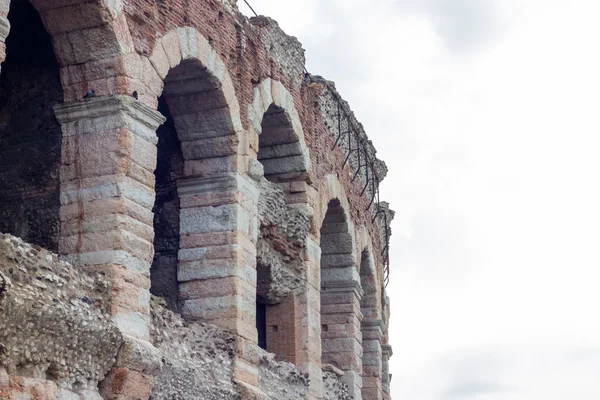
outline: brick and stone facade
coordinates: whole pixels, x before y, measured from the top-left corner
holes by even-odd
[[[233,0],[0,0],[0,181],[5,189],[0,194],[1,230],[9,234],[0,238],[0,311],[0,398],[14,399],[319,399],[389,400],[389,304],[385,291],[386,249],[392,210],[374,207],[373,197],[387,170],[347,104],[341,100],[332,83],[304,73],[304,50],[296,39],[288,36],[269,17],[244,18]],[[362,150],[352,152],[352,140],[338,137],[337,133],[358,125]],[[64,358],[42,348],[41,342],[64,353]],[[83,341],[103,343],[103,351],[96,351]],[[370,168],[361,163],[361,151],[373,161]],[[26,317],[28,330],[17,330]]]

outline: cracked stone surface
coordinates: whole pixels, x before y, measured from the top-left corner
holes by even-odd
[[[0,367],[5,367],[9,374],[54,381],[64,388],[94,388],[103,379],[114,363],[123,339],[121,334],[111,322],[107,311],[110,286],[101,274],[87,274],[58,259],[56,255],[37,246],[32,246],[13,236],[2,234],[0,238],[0,292]]]
[[[265,48],[268,49],[270,57],[273,61],[290,80],[295,85],[300,85],[304,76],[305,52],[297,38],[286,34],[279,26],[278,22],[271,18],[263,16],[259,16],[250,18],[250,23],[261,28],[263,32],[263,37]]]
[[[353,396],[349,393],[348,388],[341,380],[339,375],[332,371],[323,371],[323,380],[324,396],[324,400],[354,400]]]
[[[259,387],[264,393],[268,393],[269,399],[278,400],[292,400],[309,399],[309,381],[305,374],[301,373],[296,366],[290,363],[276,361],[273,354],[264,352],[259,365]]]
[[[304,256],[305,244],[309,229],[309,216],[303,210],[288,206],[285,201],[285,193],[276,185],[263,178],[260,183],[260,194],[258,206],[259,211],[260,229],[259,239],[257,245],[257,294],[265,299],[268,304],[276,304],[280,302],[288,295],[303,287],[306,282],[304,266]]]
[[[165,301],[153,296],[151,304],[152,321],[151,334],[153,343],[162,355],[161,369],[156,373],[151,400],[179,400],[196,399],[217,400],[221,399],[233,400],[239,398],[232,381],[233,371],[232,363],[234,348],[234,336],[212,325],[199,323],[189,323],[185,321],[177,314],[167,309]]]

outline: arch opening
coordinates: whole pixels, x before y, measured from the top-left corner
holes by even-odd
[[[264,177],[260,183],[259,215],[260,227],[257,249],[257,271],[256,324],[260,346],[274,354],[277,359],[295,363],[299,356],[301,346],[300,339],[300,328],[301,322],[298,309],[298,298],[296,293],[306,280],[303,272],[305,242],[309,227],[308,217],[292,204],[302,201],[291,196],[290,183],[305,179],[307,166],[301,142],[288,111],[272,102],[262,115],[260,134],[258,138],[258,147],[257,160],[263,165]]]
[[[380,300],[379,289],[377,275],[372,254],[367,250],[363,250],[361,257],[360,278],[363,291],[363,296],[361,300],[361,312],[363,315],[362,326],[362,345],[363,349],[362,366],[362,397],[370,399],[382,399],[382,381],[383,365],[382,348],[381,344],[383,335],[382,306]]]
[[[353,239],[345,211],[338,199],[334,199],[329,202],[320,232],[321,236],[321,347],[322,351],[321,358],[322,365],[332,365],[344,371],[342,379],[349,389],[354,398],[360,399],[362,383],[361,375],[362,369],[362,349],[360,300],[362,292],[360,286],[358,273],[353,252]]]
[[[378,283],[375,269],[371,254],[368,250],[363,250],[361,254],[361,264],[360,271],[361,287],[363,291],[363,295],[361,299],[361,311],[365,320],[381,320],[381,307],[378,287]]]
[[[302,145],[296,132],[289,114],[281,107],[271,104],[264,114],[261,125],[262,130],[259,136],[259,148],[257,157],[263,166],[265,176],[268,180],[276,183],[293,181],[303,179],[302,175],[307,169],[306,162],[303,153]]]
[[[57,252],[60,226],[59,210],[61,141],[61,127],[54,114],[53,106],[64,101],[59,68],[52,46],[50,36],[46,31],[38,13],[28,0],[12,0],[8,17],[12,29],[6,40],[6,59],[2,64],[0,75],[0,184],[4,189],[0,194],[0,231],[16,235],[29,242]],[[68,174],[74,172],[67,168],[63,173]]]
[[[170,110],[163,95],[159,98],[158,110],[166,119],[165,123],[158,128],[157,133],[158,138],[157,147],[157,165],[155,173],[155,188],[156,198],[153,210],[154,218],[153,224],[155,233],[154,242],[154,258],[151,267],[151,293],[164,299],[170,309],[177,310],[178,291],[177,270],[177,257],[180,239],[179,235],[180,201],[177,191],[177,182],[183,175],[183,158],[181,146]]]
[[[235,197],[222,194],[228,187],[227,174],[235,171],[237,166],[238,140],[229,105],[224,94],[221,81],[197,59],[188,59],[170,69],[164,80],[164,87],[159,102],[159,110],[166,118],[166,122],[157,130],[158,140],[156,178],[155,186],[156,200],[154,208],[155,254],[151,268],[152,293],[165,299],[170,308],[180,311],[187,319],[200,319],[210,322],[221,319],[225,311],[214,310],[211,315],[200,303],[211,300],[206,293],[211,291],[210,281],[232,279],[237,275],[230,264],[236,261],[234,247],[227,242],[237,238],[230,232],[236,229],[238,211]],[[233,277],[226,275],[229,270]]]

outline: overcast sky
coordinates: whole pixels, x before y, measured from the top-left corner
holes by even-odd
[[[391,361],[393,399],[400,400],[600,400],[600,76],[600,3],[588,0],[251,0],[258,13],[274,17],[286,31],[304,43],[309,71],[335,81],[340,92],[349,102],[391,171],[382,185],[382,198],[390,202],[397,216],[393,224],[391,279],[388,289],[392,303],[390,338],[395,353]]]

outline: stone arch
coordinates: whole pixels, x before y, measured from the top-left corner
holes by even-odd
[[[365,319],[381,319],[381,290],[374,258],[371,246],[368,246],[361,251],[360,272],[361,285],[363,292],[363,296],[361,300],[361,311]]]
[[[257,159],[263,164],[265,177],[269,180],[275,182],[286,182],[307,180],[311,165],[309,150],[306,145],[303,130],[298,113],[295,107],[293,97],[281,82],[268,78],[255,87],[253,101],[248,107],[248,121],[258,135]]]
[[[208,111],[218,109],[227,109],[217,114],[207,112],[204,118],[193,121],[199,123],[198,130],[205,129],[209,130],[211,123],[225,121],[226,126],[216,125],[211,131],[227,128],[234,134],[240,134],[243,130],[240,114],[240,108],[231,77],[218,53],[204,36],[194,28],[186,27],[170,31],[157,41],[149,58],[150,63],[156,72],[156,76],[149,76],[148,86],[156,88],[157,93],[174,94],[178,91],[183,95],[188,95],[189,103],[178,102],[175,106],[176,99],[171,101],[182,115],[189,114],[195,110]],[[211,76],[207,86],[202,86],[202,76],[185,75],[190,69],[185,67],[194,64],[205,70],[205,76]],[[219,90],[218,97],[212,97],[210,91]],[[186,84],[192,84],[186,89]],[[185,129],[193,127],[188,125]],[[172,77],[167,77],[170,72]]]
[[[360,303],[362,292],[357,264],[354,228],[348,210],[348,203],[342,186],[334,175],[328,175],[321,186],[319,210],[315,213],[322,222],[320,229],[320,244],[321,252],[320,263],[321,291],[320,295],[321,313],[321,333],[322,365],[331,365],[344,371],[343,379],[354,398],[361,399],[362,346],[361,327],[362,315],[360,309]]]
[[[257,257],[257,275],[256,324],[260,346],[275,354],[276,358],[296,363],[300,346],[297,334],[300,319],[297,312],[297,290],[306,280],[302,266],[306,257],[304,253],[307,225],[303,207],[297,204],[306,201],[297,195],[306,191],[306,182],[310,165],[310,159],[299,117],[292,96],[280,82],[267,78],[254,88],[253,102],[248,105],[248,120],[253,137],[250,153],[257,158],[264,176],[260,183],[259,217],[260,223]],[[282,238],[288,245],[282,246]]]
[[[156,72],[159,80],[150,85],[160,88],[171,117],[182,152],[183,166],[176,183],[179,200],[179,248],[177,255],[178,302],[182,315],[188,319],[201,320],[218,325],[256,343],[255,311],[248,301],[256,296],[256,221],[257,193],[256,184],[247,174],[247,160],[238,103],[231,78],[223,62],[204,36],[192,28],[178,28],[169,32],[156,42],[149,60]]]
[[[357,241],[354,224],[349,214],[350,206],[346,194],[346,190],[342,184],[338,179],[336,175],[329,174],[322,179],[318,187],[318,199],[313,212],[311,224],[311,229],[315,234],[319,231],[331,200],[336,199],[339,201],[341,206],[344,211],[348,225],[348,229],[352,237],[353,247],[355,250]]]
[[[120,94],[131,94],[130,86],[143,87],[142,80],[134,72],[138,67],[133,64],[134,47],[123,8],[122,0],[88,0],[72,2],[61,2],[41,0],[12,0],[13,1],[28,1],[36,8],[51,39],[57,60],[62,69],[61,76],[65,101],[81,100],[89,89],[94,89],[97,95]],[[4,59],[4,40],[9,33],[10,27],[6,19],[11,0],[0,0],[0,64]],[[124,62],[127,57],[130,62]]]

